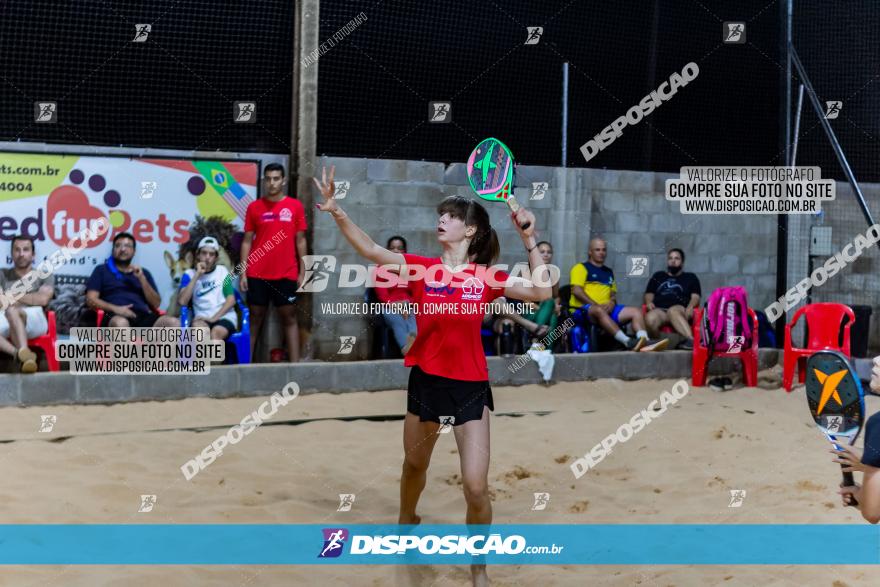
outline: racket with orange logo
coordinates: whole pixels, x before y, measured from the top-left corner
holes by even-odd
[[[865,412],[864,395],[860,380],[845,356],[837,351],[823,350],[811,355],[807,362],[806,394],[811,415],[819,428],[838,449],[843,441],[850,445],[854,444],[862,428]],[[843,486],[854,486],[854,481],[852,472],[843,472]],[[849,505],[857,505],[854,501]]]
[[[467,162],[467,170],[469,183],[474,192],[482,199],[497,202],[506,202],[514,214],[521,208],[513,195],[515,171],[514,157],[508,147],[502,142],[495,138],[487,138],[480,142],[470,155]],[[530,226],[530,222],[526,222],[520,227],[524,230]]]

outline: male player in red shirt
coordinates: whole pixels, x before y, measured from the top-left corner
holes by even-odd
[[[452,426],[459,453],[463,488],[467,505],[466,524],[491,524],[492,513],[488,487],[489,451],[489,412],[494,406],[480,334],[486,304],[503,295],[519,300],[541,302],[552,297],[551,283],[537,284],[490,267],[500,255],[500,246],[486,210],[478,201],[458,196],[449,196],[438,205],[437,239],[443,252],[437,257],[428,257],[392,252],[377,244],[347,216],[334,199],[333,167],[328,176],[324,169],[321,182],[315,181],[325,201],[317,207],[332,215],[343,235],[359,254],[374,263],[399,267],[400,279],[406,280],[417,309],[417,336],[405,359],[405,366],[411,366],[404,429],[404,461],[401,478],[399,524],[419,524],[416,506],[426,482],[426,473],[440,426]],[[531,272],[545,267],[534,236],[535,218],[531,212],[521,208],[511,219],[526,249]],[[471,568],[473,584],[484,585],[488,581],[484,564],[473,564]],[[431,308],[454,306],[454,310],[438,311]],[[520,227],[527,222],[531,223],[526,231]]]
[[[286,182],[284,166],[272,162],[265,167],[263,180],[267,194],[247,206],[245,222],[245,234],[241,248],[241,258],[245,268],[240,280],[241,291],[246,292],[250,312],[251,334],[251,357],[260,332],[270,300],[275,305],[285,335],[289,360],[296,363],[299,359],[299,334],[294,305],[297,290],[302,284],[302,258],[307,254],[306,223],[303,206],[297,199],[284,195],[283,190]]]

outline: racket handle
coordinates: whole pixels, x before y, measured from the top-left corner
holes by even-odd
[[[513,195],[510,195],[506,201],[511,211],[515,214],[520,208],[520,206]],[[528,229],[531,225],[530,221],[527,221],[523,224],[519,226],[524,230]]]
[[[842,472],[843,480],[842,487],[851,487],[855,485],[855,484],[852,472]],[[850,503],[848,503],[848,506],[853,507],[857,507],[858,503],[854,496],[850,496]],[[843,467],[843,465],[840,466]]]

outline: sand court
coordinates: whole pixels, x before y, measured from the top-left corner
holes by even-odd
[[[386,524],[396,521],[401,457],[403,391],[301,395],[221,455],[190,481],[185,480],[179,467],[259,405],[265,398],[205,399],[96,406],[61,406],[1,409],[2,461],[9,474],[0,481],[0,509],[7,523],[166,523],[271,523]],[[835,491],[841,477],[807,411],[802,387],[787,395],[782,389],[742,389],[721,393],[697,387],[627,441],[619,445],[578,480],[569,465],[672,386],[678,380],[605,381],[495,388],[496,414],[492,418],[492,457],[489,477],[496,524],[862,524],[858,511],[842,508]],[[283,585],[295,584],[384,585],[393,575],[399,583],[453,585],[468,581],[465,566],[401,567],[368,565],[329,567],[254,566],[227,568],[190,566],[6,567],[3,584],[114,585],[190,585]],[[603,584],[718,585],[870,585],[869,572],[863,567],[745,566],[521,566],[490,566],[490,576],[498,586],[540,581],[548,585]],[[463,524],[464,508],[457,450],[451,434],[438,439],[419,509],[424,524]],[[350,512],[338,512],[339,493],[356,495]],[[157,496],[152,512],[138,512],[144,494]],[[39,432],[42,414],[56,416],[52,432]],[[533,510],[535,493],[551,494],[544,510]],[[729,507],[732,489],[745,492],[739,507]],[[869,414],[880,406],[873,395],[867,399]]]

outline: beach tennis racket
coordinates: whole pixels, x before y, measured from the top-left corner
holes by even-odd
[[[506,202],[514,214],[521,208],[512,193],[514,182],[514,158],[508,147],[497,138],[487,138],[480,142],[470,155],[467,164],[468,180],[473,191],[482,199],[495,202]],[[529,221],[520,226],[524,230],[531,226]]]
[[[853,445],[860,432],[863,424],[865,410],[863,390],[859,379],[846,357],[841,352],[824,350],[811,355],[807,361],[806,394],[811,415],[819,428],[839,451],[841,442]],[[843,472],[843,486],[854,486],[854,481],[852,472]],[[851,505],[857,505],[854,501]]]

